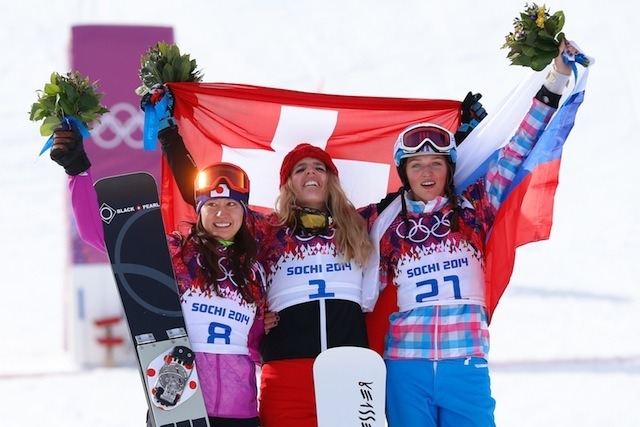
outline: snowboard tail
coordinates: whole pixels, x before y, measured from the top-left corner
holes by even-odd
[[[208,417],[182,312],[179,295],[162,220],[156,182],[149,173],[139,172],[100,179],[95,184],[104,231],[105,244],[124,310],[132,340],[135,346],[138,365],[143,382],[150,415],[157,427],[209,427]]]
[[[313,370],[317,415],[319,427],[350,427],[354,426],[371,427],[384,427],[386,423],[385,410],[386,368],[383,360],[380,355],[371,349],[347,346],[331,348],[322,352],[315,360]]]

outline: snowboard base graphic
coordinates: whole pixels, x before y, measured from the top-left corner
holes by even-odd
[[[316,358],[313,368],[317,415],[319,427],[351,427],[355,426],[384,427],[386,423],[385,410],[386,368],[383,360],[377,352],[366,348],[354,347],[336,347],[324,351]]]
[[[161,215],[157,188],[154,178],[148,173],[141,172],[99,179],[95,184],[104,231],[105,243],[135,349],[150,415],[156,427],[210,427],[189,339],[187,334],[178,291]]]

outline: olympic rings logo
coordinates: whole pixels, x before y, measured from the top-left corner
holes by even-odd
[[[218,277],[216,280],[221,283],[227,280],[231,281],[236,288],[238,285],[235,281],[234,275],[232,270],[226,267],[226,265],[229,261],[227,257],[223,256],[219,258],[218,263],[219,271],[222,277]]]
[[[405,223],[401,222],[396,228],[396,234],[402,238],[407,238],[411,241],[417,243],[421,243],[427,240],[431,235],[437,238],[441,238],[451,233],[450,222],[446,215],[442,217],[434,215],[429,218],[434,220],[434,222],[430,227],[422,222],[427,218],[421,218],[417,221],[413,219],[409,219],[410,229],[406,234]]]
[[[101,119],[101,123],[97,125],[91,133],[92,140],[101,148],[106,149],[112,149],[124,142],[129,147],[135,149],[143,149],[143,142],[142,138],[144,122],[144,113],[139,109],[128,103],[122,102],[117,103],[110,107],[110,114],[103,115]],[[136,134],[140,137],[136,138]]]
[[[229,280],[235,287],[239,287],[235,280],[235,278],[232,270],[227,267],[227,264],[230,262],[226,256],[221,256],[218,260],[218,265],[220,277],[216,278],[216,281],[221,283],[227,280]],[[205,268],[202,262],[201,253],[196,254],[196,264],[204,270]]]

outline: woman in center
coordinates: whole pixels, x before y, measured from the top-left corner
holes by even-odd
[[[372,247],[364,220],[348,200],[339,183],[338,171],[330,156],[323,149],[307,144],[300,144],[285,156],[280,171],[280,192],[275,213],[265,220],[256,221],[254,232],[261,246],[258,257],[267,271],[267,297],[269,310],[278,313],[278,323],[264,338],[261,351],[263,361],[260,400],[262,426],[317,426],[312,370],[314,361],[321,351],[334,347],[345,346],[368,347],[363,311],[361,307],[362,270],[368,259]]]

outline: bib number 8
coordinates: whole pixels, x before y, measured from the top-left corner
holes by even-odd
[[[216,340],[222,340],[223,343],[227,345],[231,343],[231,336],[232,328],[228,325],[216,322],[212,322],[209,326],[208,333],[209,331],[208,343],[216,343]]]

